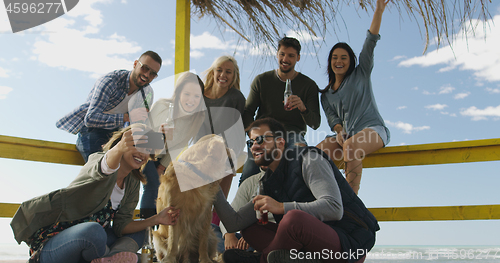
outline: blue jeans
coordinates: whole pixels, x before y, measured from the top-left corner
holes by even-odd
[[[152,209],[156,210],[156,201],[158,193],[158,189],[160,185],[159,176],[154,161],[148,161],[142,173],[146,176],[147,184],[143,185],[143,194],[141,199],[140,208],[143,209]]]
[[[105,229],[102,226],[95,222],[88,222],[75,225],[61,232],[47,241],[42,250],[40,256],[40,263],[58,263],[62,262],[69,263],[75,263],[87,261],[91,261],[97,258],[103,257],[106,252],[106,246],[111,246],[118,238],[110,227]],[[141,247],[144,242],[145,236],[145,231],[141,231],[136,233],[125,235],[131,238]],[[137,251],[129,251],[134,253]]]
[[[247,148],[248,152],[248,157],[243,167],[242,173],[239,182],[239,183],[238,187],[243,181],[251,176],[256,174],[260,172],[260,168],[256,165],[251,152],[250,148]],[[287,136],[286,141],[287,148],[295,146],[295,143],[302,143],[307,145],[307,143],[303,135],[304,134],[292,132],[287,132]]]
[[[110,130],[106,129],[94,128],[89,128],[84,125],[78,134],[76,145],[77,149],[81,154],[86,163],[90,154],[97,152],[102,151],[102,145],[106,144],[112,136],[113,132],[119,130],[117,129]]]

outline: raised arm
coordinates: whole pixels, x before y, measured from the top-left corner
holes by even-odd
[[[377,0],[376,8],[374,13],[371,25],[369,30],[372,34],[377,35],[379,34],[381,24],[382,16],[386,6],[391,0]]]

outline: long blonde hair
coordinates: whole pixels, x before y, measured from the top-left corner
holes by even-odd
[[[230,86],[230,88],[234,88],[238,90],[240,90],[240,78],[239,67],[238,67],[236,59],[233,57],[228,55],[224,55],[216,59],[209,68],[205,71],[206,75],[205,80],[205,93],[203,94],[210,92],[213,87],[214,83],[214,73],[215,69],[225,62],[228,61],[232,62],[234,67],[234,77],[232,82]]]

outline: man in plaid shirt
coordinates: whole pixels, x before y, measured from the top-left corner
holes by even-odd
[[[139,59],[134,62],[132,71],[126,70],[117,70],[109,73],[98,79],[84,103],[59,120],[56,124],[58,128],[78,135],[76,146],[86,162],[90,154],[102,150],[102,145],[108,141],[114,131],[116,131],[123,127],[124,123],[130,122],[129,100],[136,98],[140,98],[140,108],[144,109],[146,103],[150,106],[153,100],[153,91],[149,83],[156,78],[162,64],[162,60],[156,52],[148,51],[141,55]],[[138,118],[147,118],[146,110],[138,111],[143,113]]]

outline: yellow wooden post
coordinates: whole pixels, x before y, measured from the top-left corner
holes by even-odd
[[[190,0],[177,0],[176,9],[176,18],[175,41],[175,74],[181,73],[189,70],[190,50]]]

